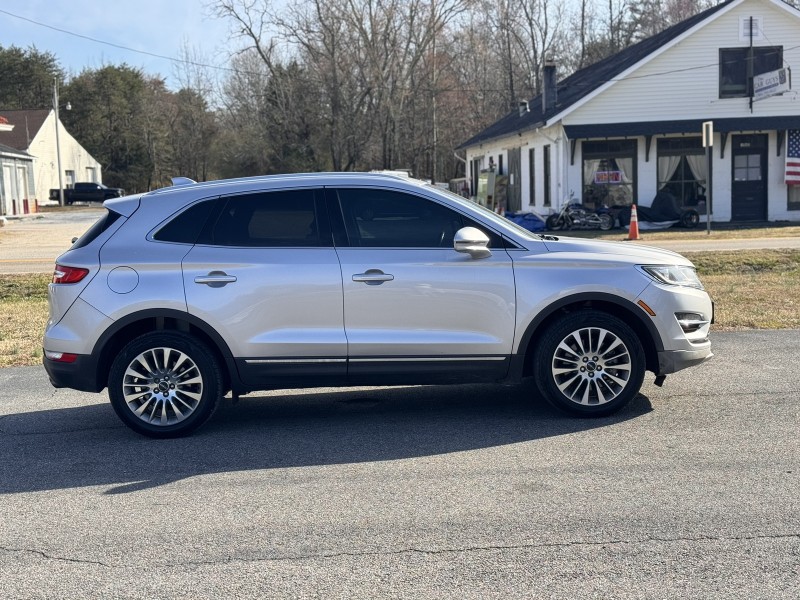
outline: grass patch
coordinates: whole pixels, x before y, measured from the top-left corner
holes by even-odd
[[[686,253],[687,258],[693,261],[707,290],[715,302],[716,320],[711,332],[752,328],[763,329],[800,329],[800,250],[741,250],[743,251]],[[8,275],[0,279],[0,332],[0,367],[41,364],[41,341],[48,316],[47,297],[47,284],[51,278],[49,274],[31,275]]]
[[[52,280],[52,274],[23,274],[21,275],[5,275],[0,280],[0,302],[5,301],[16,301],[41,299],[47,300],[47,284]]]
[[[730,330],[750,328],[765,329],[789,329],[800,328],[800,250],[751,250],[739,251],[686,253],[686,257],[693,261],[705,286],[715,303],[715,323],[713,330]]]
[[[41,364],[42,352],[42,338],[48,316],[47,293],[47,284],[52,280],[52,275],[42,274],[28,274],[24,275],[7,275],[0,278],[0,345],[0,367]]]

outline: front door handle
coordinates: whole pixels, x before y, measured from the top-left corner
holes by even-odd
[[[237,281],[237,277],[228,275],[223,271],[212,271],[206,275],[195,277],[194,282],[198,284],[202,284],[209,285],[209,287],[222,287],[226,285]]]
[[[379,285],[387,281],[391,281],[395,278],[393,275],[384,273],[384,272],[378,269],[368,269],[365,273],[355,274],[351,277],[354,282],[362,282],[371,285]]]

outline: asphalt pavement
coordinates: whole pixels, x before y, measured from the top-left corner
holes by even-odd
[[[538,400],[533,385],[333,389],[258,393],[222,407],[212,422],[188,439],[155,441],[139,437],[120,424],[104,396],[51,388],[41,367],[0,369],[0,596],[5,599],[42,598],[797,598],[800,585],[800,371],[797,367],[799,331],[748,331],[713,335],[715,357],[703,365],[668,377],[663,389],[646,382],[642,395],[617,416],[596,420],[568,418]]]

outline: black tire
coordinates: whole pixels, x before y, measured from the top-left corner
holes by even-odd
[[[597,215],[600,220],[600,224],[599,226],[602,231],[607,231],[613,228],[615,219],[610,213],[601,213]]]
[[[700,221],[700,217],[698,211],[692,209],[688,209],[681,214],[680,219],[680,223],[683,227],[688,228],[693,228],[697,227]]]
[[[638,394],[643,381],[646,365],[642,344],[633,330],[617,317],[596,310],[583,310],[560,317],[544,332],[533,356],[533,370],[540,393],[555,407],[572,414],[589,417],[602,417],[612,414],[626,405]],[[566,342],[570,348],[570,353],[563,349],[562,342]]]
[[[557,231],[562,229],[564,225],[563,220],[561,220],[559,215],[549,215],[546,220],[546,227],[548,230]]]
[[[110,370],[108,383],[109,397],[116,413],[127,426],[145,436],[156,438],[180,437],[189,434],[205,423],[214,412],[223,394],[223,377],[217,359],[204,343],[187,334],[173,331],[162,331],[145,334],[129,342],[116,357]]]

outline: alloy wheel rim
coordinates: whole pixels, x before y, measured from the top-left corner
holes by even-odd
[[[146,350],[134,358],[126,368],[122,385],[123,396],[127,406],[136,417],[148,424],[163,427],[170,426],[185,420],[199,407],[203,391],[203,378],[195,362],[186,353],[165,346]]]
[[[588,327],[574,331],[563,338],[557,347],[552,360],[551,371],[554,382],[564,397],[577,404],[585,406],[597,406],[609,403],[618,397],[626,388],[631,376],[632,368],[630,352],[620,337],[605,328]]]

